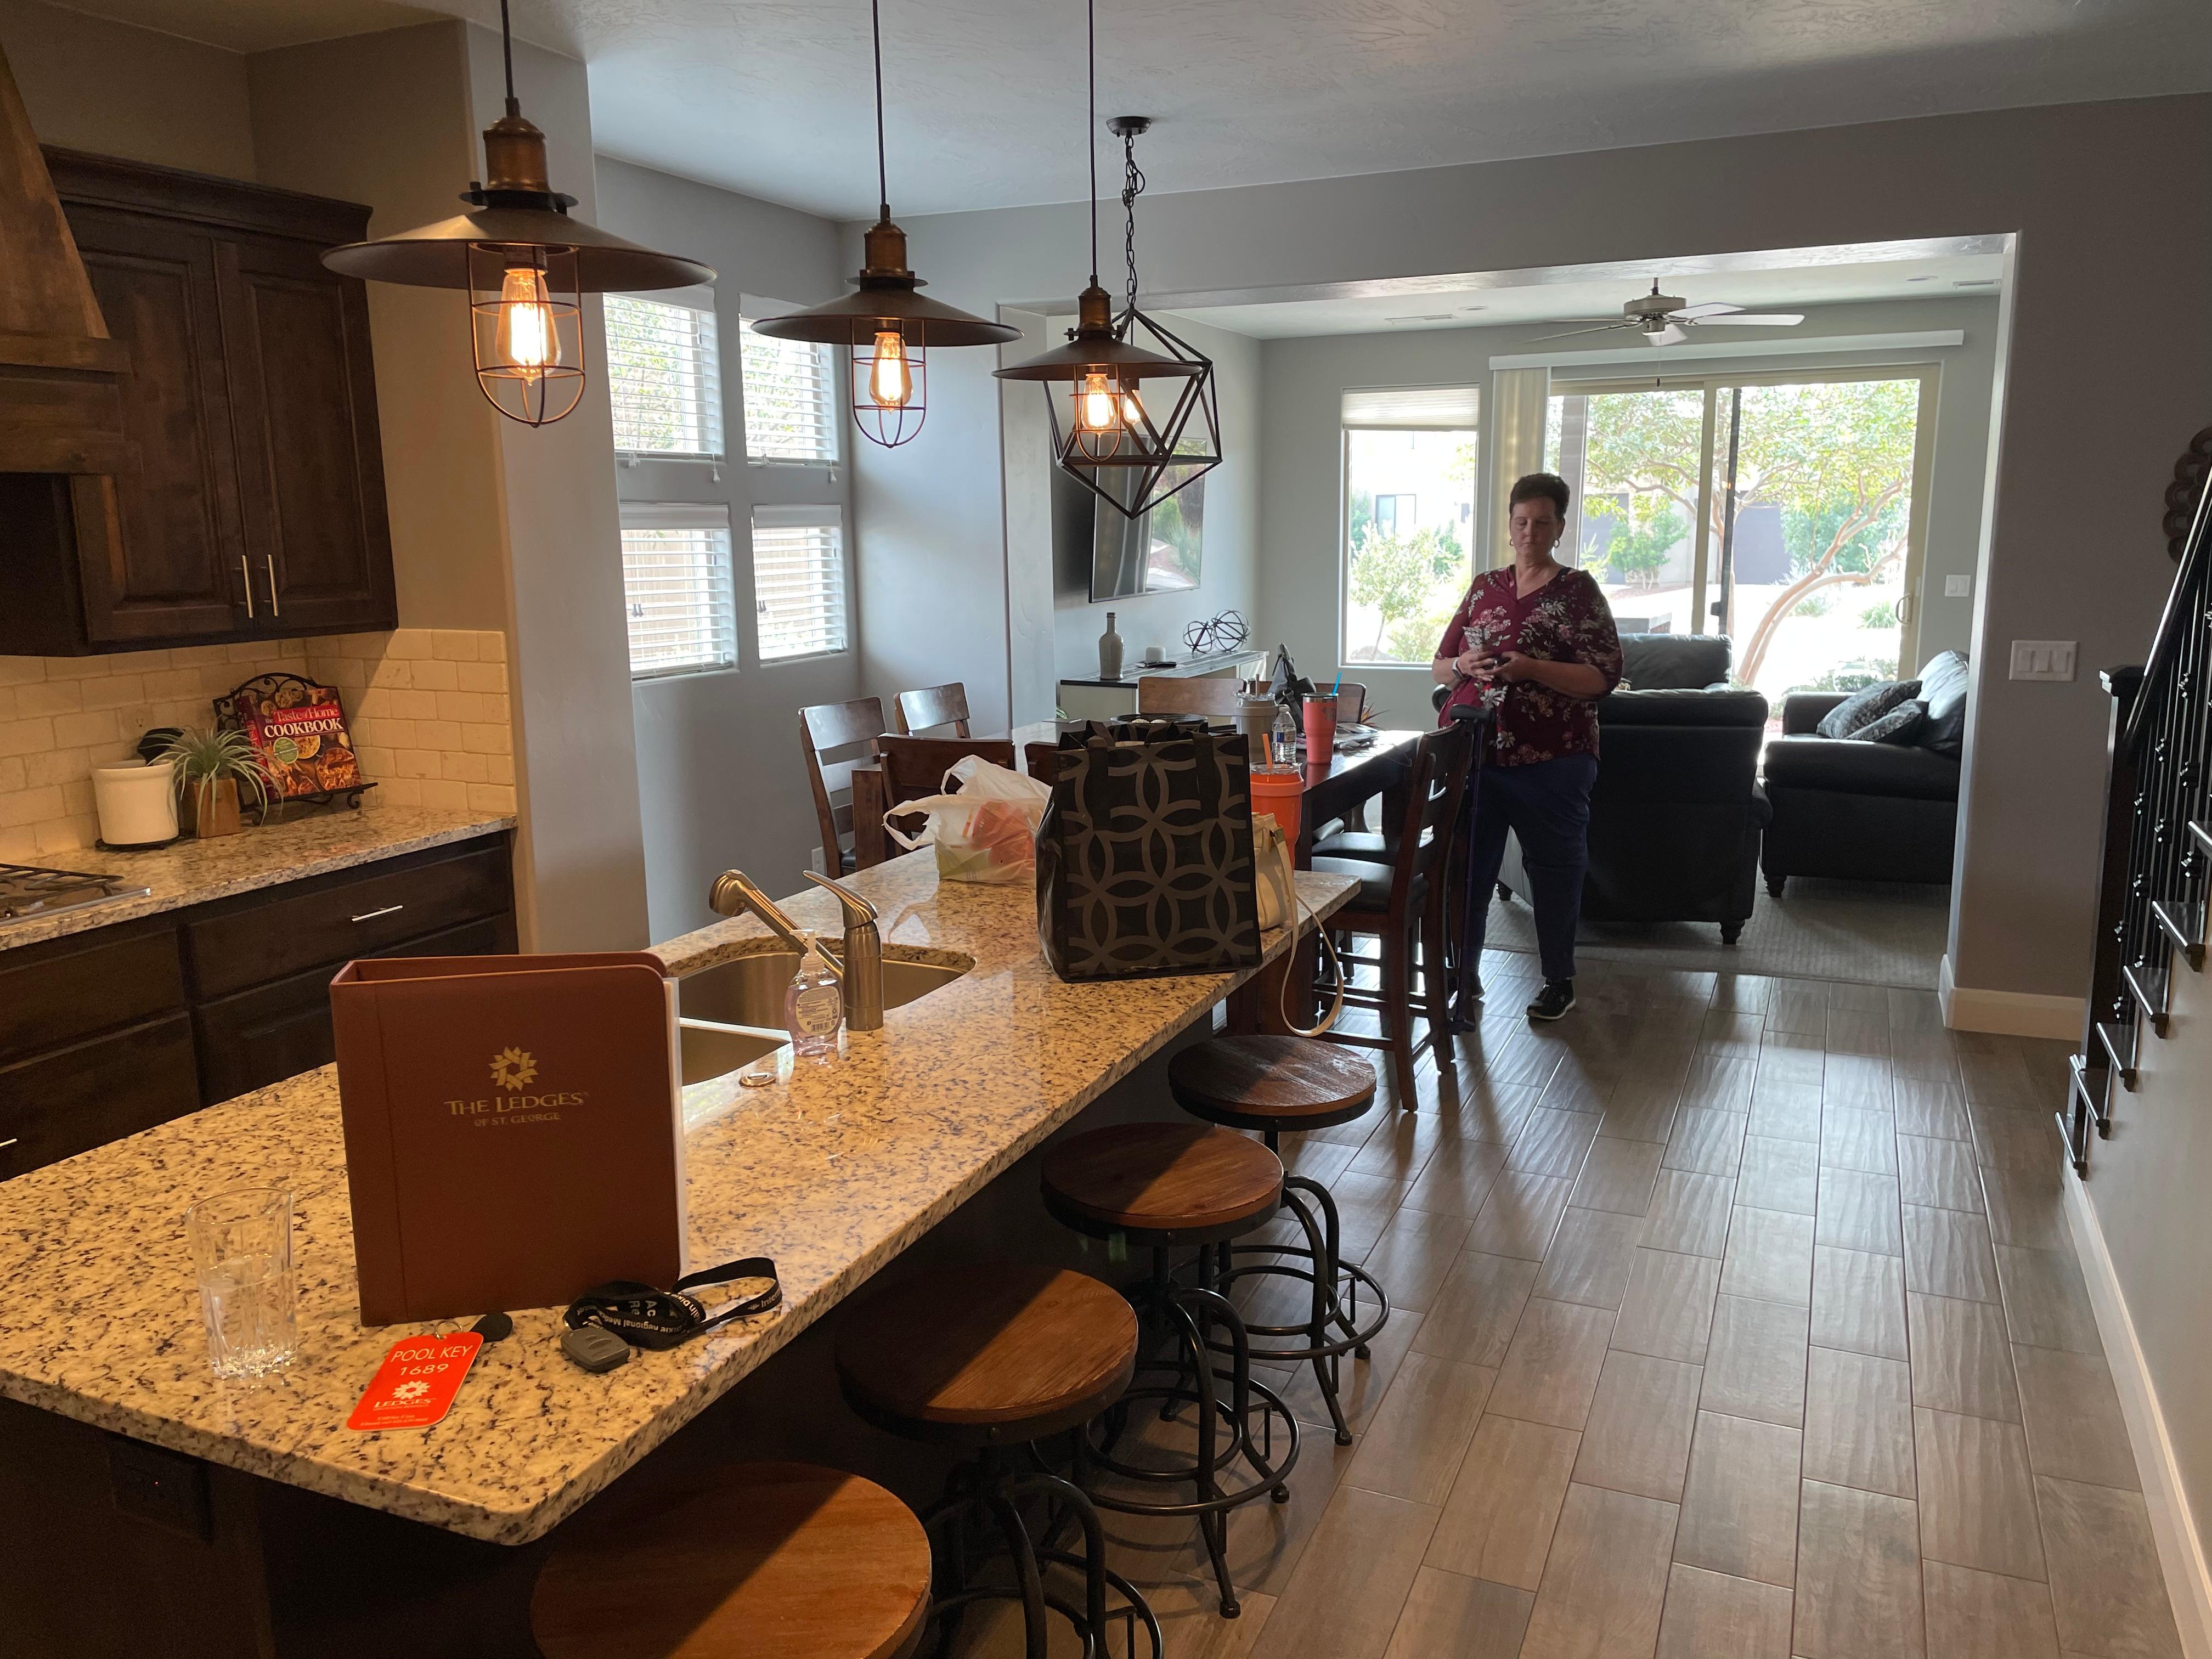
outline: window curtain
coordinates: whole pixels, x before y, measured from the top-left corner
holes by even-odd
[[[1490,461],[1490,510],[1486,520],[1488,538],[1483,567],[1497,568],[1510,561],[1509,493],[1516,479],[1544,467],[1549,392],[1549,368],[1540,366],[1529,368],[1502,370],[1494,373],[1492,401],[1486,426]]]

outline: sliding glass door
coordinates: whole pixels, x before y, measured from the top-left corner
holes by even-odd
[[[1567,548],[1604,586],[1622,632],[1723,632],[1734,640],[1734,678],[1776,701],[1789,690],[1850,690],[1917,667],[1914,637],[1924,502],[1915,482],[1924,475],[1933,415],[1934,370],[1903,368],[1847,374],[1673,378],[1634,383],[1555,382],[1547,460],[1576,488]]]

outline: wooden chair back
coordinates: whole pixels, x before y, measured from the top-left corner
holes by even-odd
[[[1241,694],[1237,679],[1232,674],[1188,678],[1158,674],[1140,676],[1137,682],[1137,714],[1146,715],[1202,715],[1211,719],[1231,719],[1237,713]]]
[[[1028,775],[1048,786],[1056,781],[1058,747],[1055,743],[1033,742],[1024,745],[1024,757]]]
[[[880,698],[868,697],[842,703],[804,707],[799,711],[799,734],[820,832],[825,871],[848,874],[856,868],[852,842],[851,774],[854,766],[873,760],[873,743],[884,729]]]
[[[1014,745],[1010,739],[947,738],[886,734],[877,739],[884,779],[885,807],[944,793],[944,775],[957,761],[971,755],[1012,770],[1015,767]],[[918,833],[921,820],[918,817],[899,820],[899,828],[909,834]]]
[[[965,739],[970,736],[969,711],[963,682],[957,682],[897,694],[894,711],[898,735],[919,734],[950,726],[957,738]]]

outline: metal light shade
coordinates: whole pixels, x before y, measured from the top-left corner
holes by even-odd
[[[767,337],[844,347],[850,356],[852,404],[856,424],[864,435],[884,447],[896,447],[916,436],[926,417],[927,353],[930,347],[988,346],[1018,337],[1019,329],[988,320],[920,295],[922,282],[906,264],[906,241],[902,229],[884,217],[868,230],[865,266],[854,279],[856,291],[794,313],[755,320],[750,328]]]

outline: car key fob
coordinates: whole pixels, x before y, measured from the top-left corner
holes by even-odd
[[[630,1358],[630,1346],[611,1332],[594,1324],[565,1331],[560,1340],[561,1349],[569,1361],[587,1372],[604,1373],[621,1366]]]

